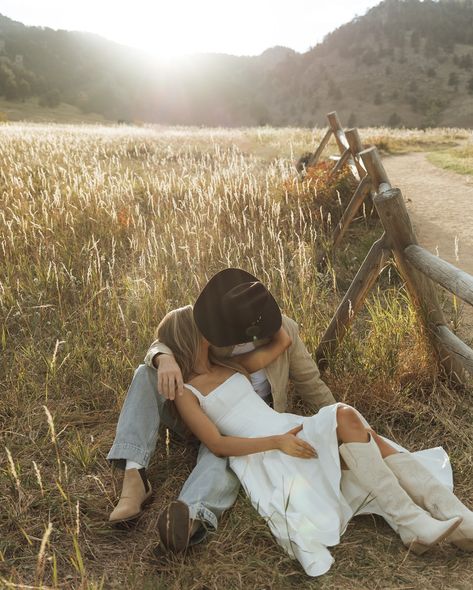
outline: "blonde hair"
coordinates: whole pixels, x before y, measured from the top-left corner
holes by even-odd
[[[175,309],[166,314],[158,326],[156,333],[158,340],[170,348],[181,370],[184,382],[187,382],[193,374],[196,374],[195,367],[203,337],[198,328],[194,320],[193,313],[193,308],[190,304],[183,307]],[[236,362],[229,360],[222,361],[216,358],[210,349],[209,356],[210,362],[216,365],[226,367],[242,373],[247,376],[246,371]]]

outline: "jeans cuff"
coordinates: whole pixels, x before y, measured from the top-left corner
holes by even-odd
[[[114,443],[107,456],[107,460],[116,464],[118,468],[124,469],[125,467],[126,460],[130,460],[146,467],[148,467],[150,457],[150,453],[142,448],[131,443]]]
[[[201,542],[206,536],[209,528],[216,530],[218,526],[217,516],[201,503],[196,503],[198,504],[189,505],[189,515],[192,520],[200,521],[201,525],[195,534],[190,539],[189,545],[193,545]]]

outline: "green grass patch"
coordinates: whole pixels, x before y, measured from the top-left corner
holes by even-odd
[[[429,153],[427,157],[430,162],[442,168],[461,174],[469,175],[473,174],[473,144],[467,144],[461,146],[455,147],[445,150]]]
[[[0,120],[5,121],[18,121],[47,122],[70,123],[107,123],[107,119],[102,115],[95,113],[84,113],[77,107],[63,102],[56,107],[51,108],[40,105],[37,98],[32,98],[22,101],[9,101],[0,97]]]

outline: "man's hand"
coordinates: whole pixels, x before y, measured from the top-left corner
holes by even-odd
[[[160,354],[157,358],[153,359],[153,363],[157,366],[157,382],[158,392],[167,399],[174,400],[177,395],[183,396],[183,380],[181,371],[174,357],[168,354]]]
[[[308,443],[297,437],[297,433],[301,431],[304,425],[299,425],[286,433],[278,437],[278,449],[289,455],[300,458],[316,458],[317,454],[314,448]]]

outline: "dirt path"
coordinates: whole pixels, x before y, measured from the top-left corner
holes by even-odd
[[[386,157],[383,162],[392,185],[400,188],[405,198],[419,243],[430,251],[465,271],[473,275],[473,177],[459,174],[438,168],[429,162],[424,153],[413,153],[405,155]],[[462,315],[466,323],[459,332],[467,339],[473,326],[473,308],[465,304]]]

